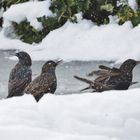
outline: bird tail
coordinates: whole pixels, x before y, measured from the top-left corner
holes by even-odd
[[[139,82],[131,82],[130,86],[138,83]]]
[[[89,85],[93,84],[93,81],[89,80],[88,79],[77,76],[74,76],[74,78],[75,78],[86,83],[91,84]]]
[[[88,79],[76,76],[73,77],[75,78],[90,85],[91,86],[89,86],[85,88],[80,90],[81,92],[89,89],[93,89],[94,85],[94,82]]]
[[[81,92],[86,90],[91,89],[91,86],[89,86],[85,88],[80,90]]]

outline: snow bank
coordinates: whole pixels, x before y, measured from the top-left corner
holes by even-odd
[[[93,25],[89,21],[83,20],[80,23],[76,24],[74,24],[67,22],[63,27],[51,32],[39,45],[42,50],[34,52],[31,52],[32,58],[36,60],[43,60],[51,58],[52,60],[54,57],[59,57],[67,61],[74,60],[87,60],[85,61],[92,60],[105,60],[109,61],[112,60],[116,60],[123,61],[128,58],[140,59],[140,48],[139,46],[140,42],[139,38],[140,34],[140,26],[137,27],[133,29],[132,30],[131,25],[129,22],[125,24],[122,26],[120,26],[116,24],[111,24],[98,27],[99,26]]]
[[[46,139],[51,140],[139,140],[140,136],[140,89],[132,89],[134,90],[122,91],[112,91],[101,93],[91,93],[72,95],[53,95],[47,94],[41,99],[39,103],[36,103],[32,96],[28,95],[21,97],[16,97],[9,99],[0,101],[0,137],[4,140],[12,140],[10,139],[19,140],[32,140],[30,139],[39,140],[37,139],[44,140]]]
[[[128,22],[121,26],[120,26],[116,24],[112,24],[101,26],[99,27],[86,20],[82,20],[77,24],[75,24],[68,22],[62,27],[58,29],[53,31],[45,37],[41,43],[37,45],[30,45],[22,42],[16,39],[9,39],[4,36],[2,32],[1,31],[0,38],[0,49],[15,49],[24,50],[29,52],[33,60],[45,60],[52,59],[61,58],[66,61],[77,60],[84,60],[82,61],[95,60],[119,61],[123,61],[128,58],[140,59],[140,46],[139,48],[140,40],[139,38],[140,34],[140,26],[139,26],[135,28],[131,28],[131,24]]]

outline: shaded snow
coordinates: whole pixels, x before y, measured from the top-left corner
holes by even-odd
[[[36,103],[32,96],[28,95],[24,95],[23,97],[16,97],[9,99],[0,101],[0,137],[4,140],[8,140],[12,139],[17,140],[31,140],[29,139],[39,140],[37,139],[43,140],[47,139],[52,140],[111,140],[139,140],[140,136],[140,93],[140,89],[132,89],[134,90],[122,91],[112,91],[100,93],[89,93],[73,95],[55,95],[47,94],[41,99],[39,103]]]

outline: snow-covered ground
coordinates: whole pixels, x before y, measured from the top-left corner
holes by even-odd
[[[3,140],[32,140],[30,139],[39,140],[37,139],[44,140],[139,140],[140,138],[140,89],[132,89],[134,90],[122,91],[115,91],[100,93],[89,93],[73,95],[54,95],[46,94],[37,104],[31,95],[25,95],[22,97],[17,97],[10,99],[0,101],[0,137]]]

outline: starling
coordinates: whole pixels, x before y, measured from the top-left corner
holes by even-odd
[[[29,84],[25,90],[25,93],[30,94],[32,94],[37,102],[40,100],[43,95],[47,93],[52,93],[53,95],[57,87],[57,80],[55,72],[56,66],[63,60],[60,60],[55,62],[53,61],[48,61],[43,65],[42,69],[41,74],[37,77]]]
[[[103,70],[95,71],[94,71],[89,75],[96,74],[99,76],[93,81],[83,78],[77,76],[73,76],[77,79],[80,80],[89,84],[89,86],[88,87],[83,89],[82,91],[88,89],[94,89],[94,91],[99,92],[105,91],[108,90],[124,90],[128,89],[131,85],[136,83],[138,82],[132,82],[133,75],[132,72],[134,68],[137,64],[140,64],[140,61],[136,61],[132,59],[128,59],[119,67],[121,68],[111,68],[101,65],[98,67]]]
[[[31,81],[32,79],[32,72],[31,68],[32,62],[30,57],[28,53],[22,51],[15,54],[15,56],[17,56],[19,60],[18,62],[12,70],[11,70],[9,78],[8,89],[8,94],[7,98],[9,98],[15,96],[19,96],[23,95],[23,93],[25,89]]]

